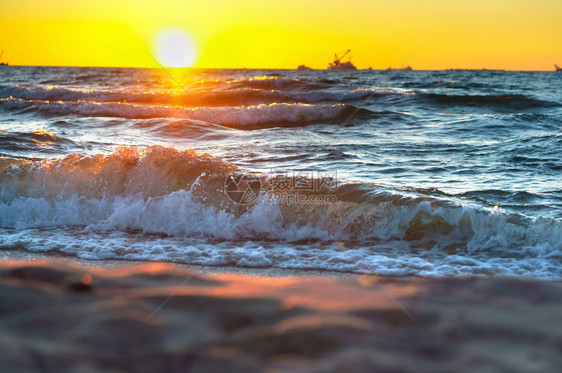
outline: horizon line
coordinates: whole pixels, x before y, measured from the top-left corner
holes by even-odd
[[[443,71],[455,70],[478,71],[489,71],[524,72],[557,72],[555,69],[551,70],[516,70],[501,68],[488,68],[484,67],[480,68],[465,68],[452,67],[448,68],[428,69],[414,69],[408,71]],[[98,68],[118,68],[141,69],[158,69],[158,66],[149,67],[145,66],[102,66],[80,65],[25,65],[27,64],[13,65],[9,64],[4,67],[53,67]],[[186,69],[199,70],[298,70],[297,68],[253,67],[195,67],[182,67],[180,68],[166,67],[175,70]],[[346,70],[349,71],[386,71],[388,68],[359,68],[356,70]],[[330,69],[315,68],[311,68],[307,71],[314,70],[322,71]],[[392,68],[392,71],[407,71],[400,68]]]

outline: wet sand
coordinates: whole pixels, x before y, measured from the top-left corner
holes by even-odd
[[[278,372],[411,372],[555,372],[562,364],[562,283],[504,278],[406,279],[365,277],[324,277],[301,274],[276,274],[201,272],[178,265],[155,263],[150,264],[81,262],[49,259],[5,259],[0,264],[0,362],[3,371],[54,372]]]

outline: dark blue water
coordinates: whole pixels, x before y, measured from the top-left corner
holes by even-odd
[[[467,274],[488,274],[562,279],[562,88],[562,74],[554,72],[453,71],[394,71],[198,70],[170,71],[185,91],[165,71],[142,69],[3,67],[0,73],[0,246],[5,250],[54,253],[93,259],[158,260],[221,266],[274,267],[405,275],[452,276]]]

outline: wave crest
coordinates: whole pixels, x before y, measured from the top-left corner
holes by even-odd
[[[159,106],[139,105],[123,103],[104,103],[80,101],[76,102],[69,102],[31,101],[19,99],[0,99],[0,105],[8,110],[37,111],[47,115],[55,116],[72,114],[82,116],[115,117],[135,119],[168,118],[177,118],[201,121],[240,129],[262,127],[304,125],[344,119],[350,111],[355,111],[355,107],[343,104],[329,105],[291,104],[284,103],[262,104],[254,106],[228,107],[189,108],[174,106]]]
[[[334,189],[325,186],[311,191],[295,189],[295,179],[277,181],[276,186],[288,181],[289,191],[265,187],[255,204],[237,206],[224,191],[228,175],[241,171],[234,165],[206,154],[154,146],[142,150],[132,147],[120,147],[112,154],[90,156],[75,154],[60,159],[33,161],[0,158],[0,227],[33,227],[74,224],[102,226],[108,229],[126,229],[177,236],[201,235],[218,239],[268,239],[293,241],[307,239],[361,241],[368,240],[413,242],[421,248],[438,247],[442,249],[471,251],[498,250],[515,253],[525,250],[536,251],[535,255],[559,255],[562,248],[562,225],[554,219],[531,220],[516,214],[506,214],[471,206],[459,206],[451,201],[421,197],[410,197],[393,190],[372,185],[343,183]],[[292,194],[304,196],[332,194],[336,198],[327,203],[288,203],[273,196]],[[256,174],[262,186],[271,185],[276,176]]]

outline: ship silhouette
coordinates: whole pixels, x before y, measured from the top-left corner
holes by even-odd
[[[357,68],[352,64],[350,60],[349,60],[345,62],[341,62],[341,60],[352,50],[348,49],[340,58],[337,54],[335,54],[335,58],[333,62],[328,64],[328,69],[331,70],[357,70]]]

